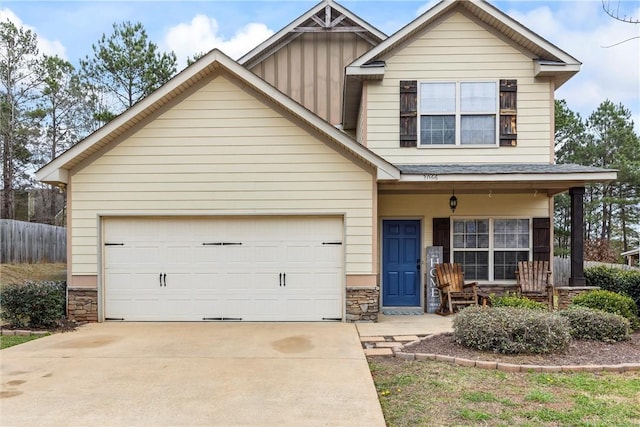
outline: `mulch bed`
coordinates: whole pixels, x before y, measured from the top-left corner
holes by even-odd
[[[562,353],[539,355],[528,354],[510,355],[475,350],[456,343],[451,333],[432,336],[425,339],[416,344],[405,346],[403,351],[409,353],[423,353],[457,357],[475,360],[496,361],[507,363],[533,365],[612,365],[626,363],[640,363],[640,331],[631,335],[631,340],[617,343],[607,343],[592,341],[573,340],[568,350]]]

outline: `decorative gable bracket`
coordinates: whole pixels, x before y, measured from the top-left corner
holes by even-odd
[[[302,25],[296,27],[291,30],[292,33],[308,33],[331,32],[337,32],[354,33],[366,41],[374,45],[378,44],[375,40],[367,36],[368,30],[359,25],[350,21],[347,16],[334,8],[328,3],[324,8],[313,15]]]

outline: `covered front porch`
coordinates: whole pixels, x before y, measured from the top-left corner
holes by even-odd
[[[423,312],[435,313],[439,303],[436,289],[429,283],[430,267],[435,262],[453,262],[462,264],[467,280],[477,281],[481,284],[514,284],[517,261],[540,260],[553,261],[553,229],[554,195],[569,191],[571,198],[571,286],[584,286],[583,261],[583,202],[584,186],[590,183],[615,180],[616,171],[572,165],[525,164],[509,165],[478,165],[397,165],[403,175],[397,182],[382,182],[378,184],[378,216],[380,291],[380,313]],[[442,249],[441,259],[432,259],[435,252],[426,248]]]

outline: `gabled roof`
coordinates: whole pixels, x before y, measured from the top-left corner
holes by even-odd
[[[118,142],[138,125],[149,119],[160,110],[168,107],[179,99],[181,95],[195,86],[220,73],[225,72],[242,81],[242,83],[301,121],[318,135],[323,140],[339,149],[353,155],[377,169],[378,180],[399,179],[400,173],[396,167],[359,144],[350,137],[288,97],[215,48],[202,58],[181,72],[161,87],[92,134],[37,171],[36,176],[39,181],[54,184],[68,184],[69,170],[95,155],[111,144]]]
[[[347,69],[347,74],[358,74],[358,68],[377,60],[383,60],[385,56],[402,44],[415,36],[435,21],[457,8],[462,8],[490,27],[494,28],[508,39],[531,53],[534,59],[540,62],[540,67],[561,65],[578,66],[582,64],[578,60],[538,35],[484,0],[443,0],[397,32],[353,62]]]
[[[556,89],[580,70],[581,62],[532,31],[490,4],[483,0],[443,0],[360,57],[346,68],[345,91],[350,93],[345,98],[345,108],[343,108],[343,124],[346,130],[352,128],[354,120],[354,108],[357,113],[357,106],[346,104],[360,98],[358,94],[361,89],[361,79],[383,79],[385,71],[385,60],[398,48],[450,13],[457,10],[473,17],[492,29],[525,52],[529,53],[533,62],[535,77],[554,77]]]
[[[333,0],[323,0],[275,34],[239,59],[238,63],[250,68],[295,39],[307,31],[348,32],[354,32],[372,45],[376,45],[388,37],[384,33],[360,18]]]

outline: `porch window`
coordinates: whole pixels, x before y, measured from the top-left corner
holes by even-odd
[[[493,146],[497,145],[498,89],[497,82],[432,82],[420,84],[419,99],[419,133],[421,146],[478,145],[484,145]]]
[[[453,223],[453,261],[462,264],[467,280],[495,281],[514,280],[517,261],[528,260],[531,252],[531,232],[529,219],[455,219]]]

